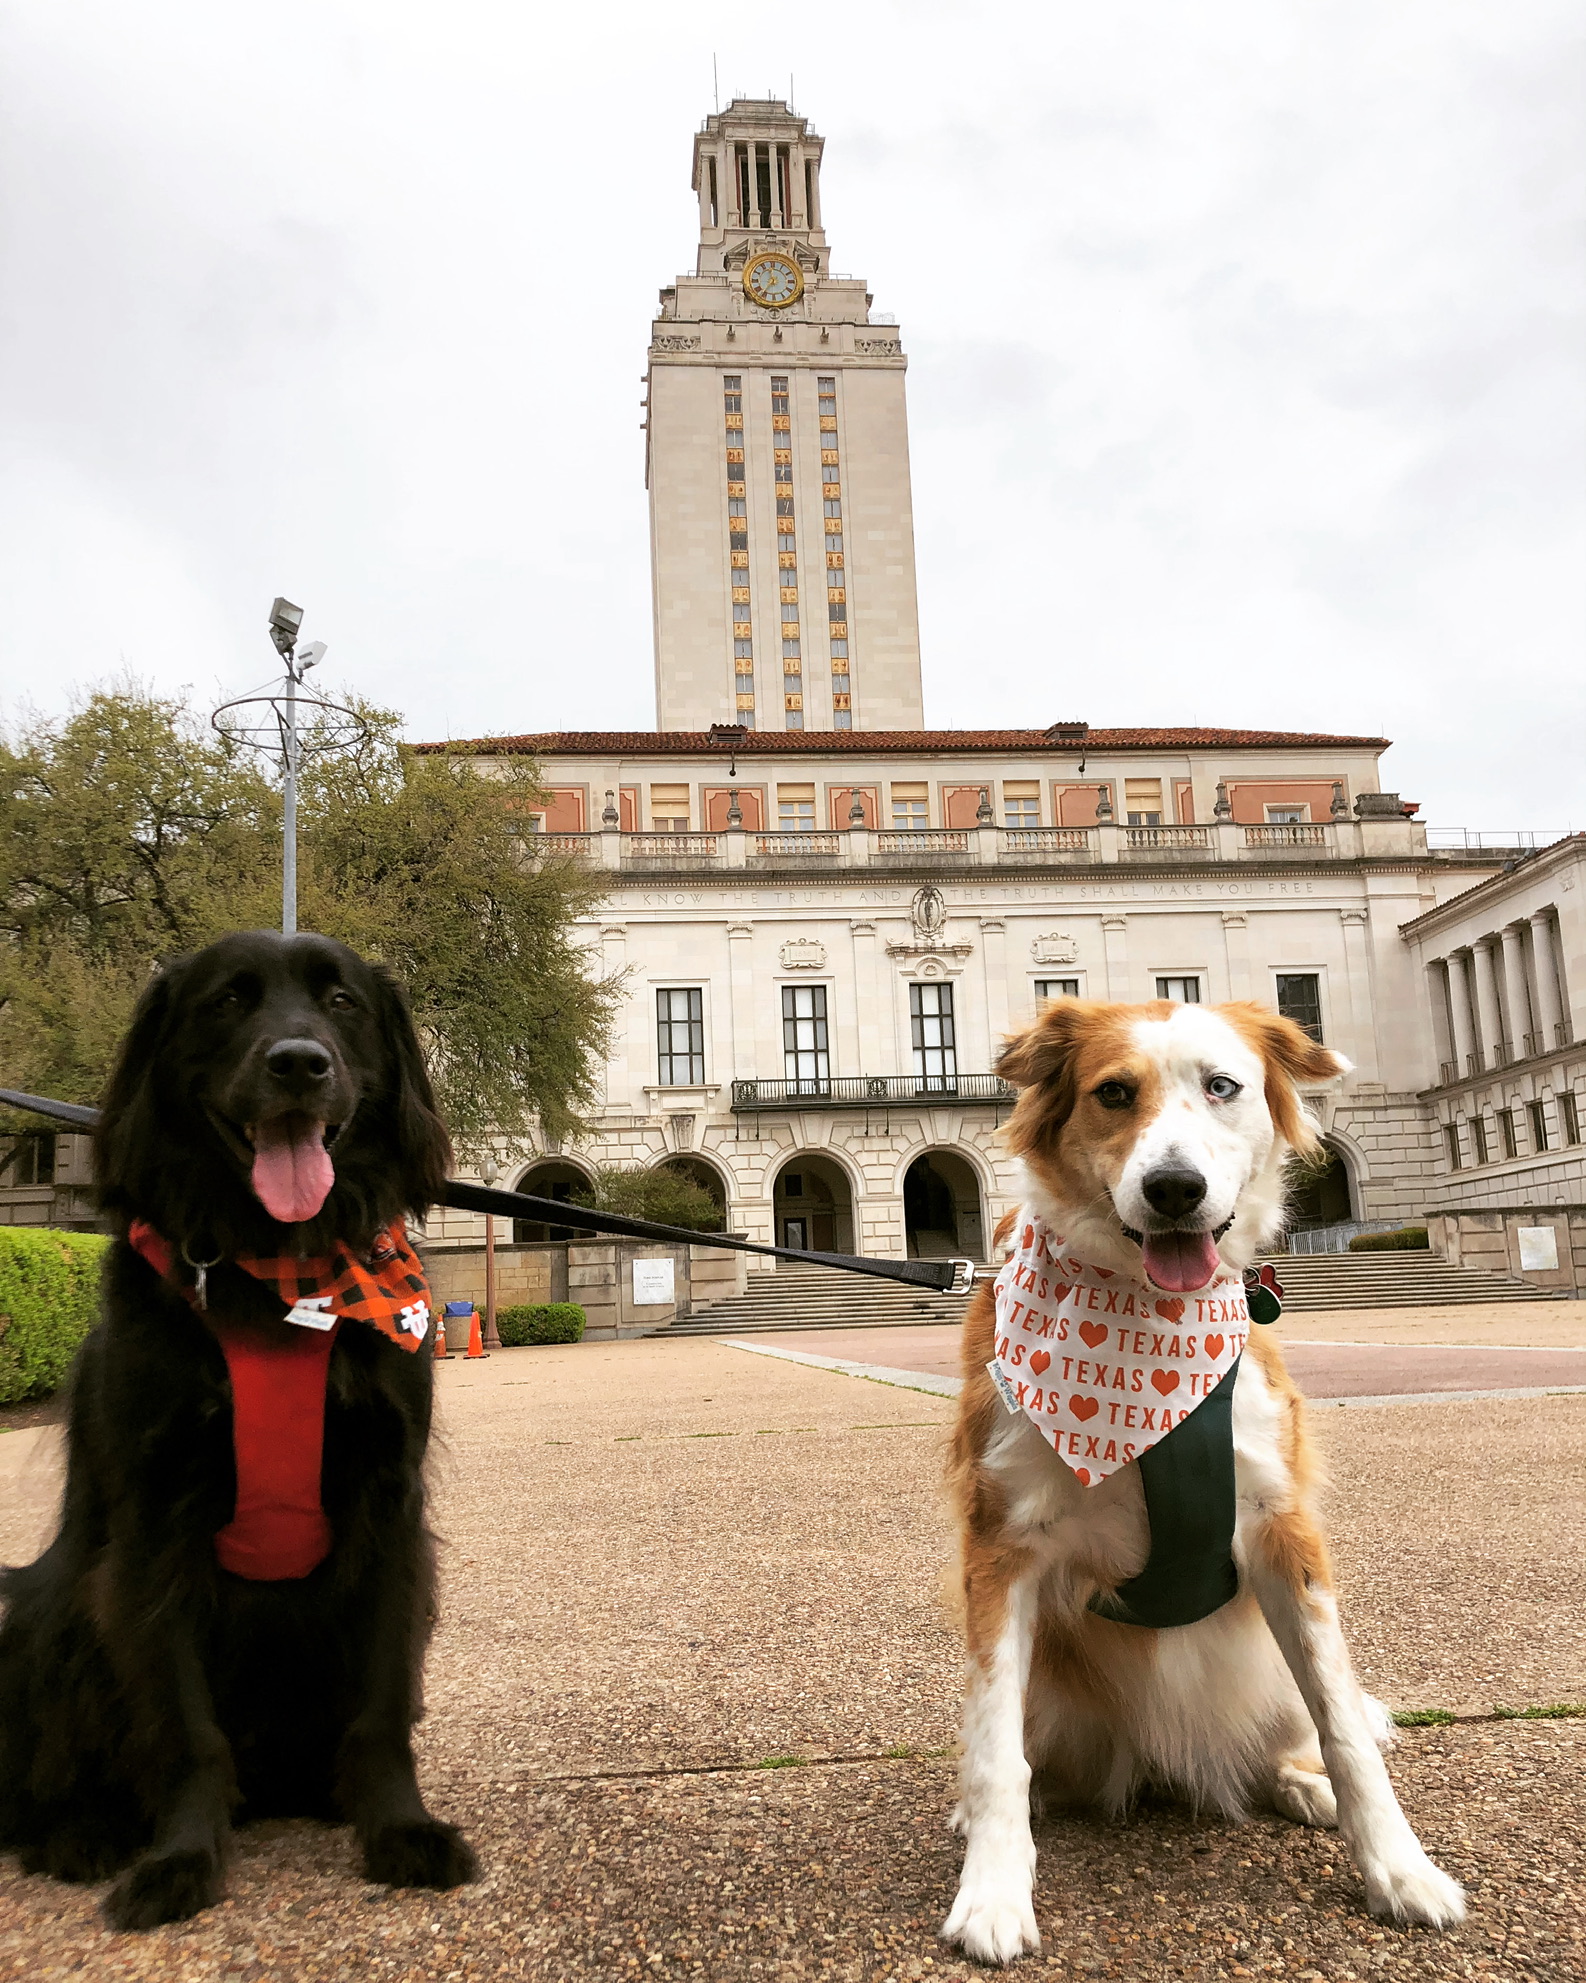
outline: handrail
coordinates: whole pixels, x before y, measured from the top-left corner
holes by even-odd
[[[944,1102],[1012,1104],[1018,1091],[994,1073],[951,1075],[873,1075],[842,1077],[742,1078],[732,1082],[731,1108],[738,1113],[797,1106],[853,1107]]]

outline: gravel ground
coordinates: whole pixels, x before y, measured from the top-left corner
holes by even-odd
[[[347,1832],[277,1823],[241,1835],[227,1902],[193,1923],[143,1936],[108,1936],[97,1919],[97,1894],[0,1869],[0,1978],[301,1978],[970,1976],[933,1938],[955,1883],[959,1847],[948,1836],[958,1656],[938,1595],[947,1546],[938,1483],[950,1402],[693,1341],[522,1351],[443,1368],[436,1520],[444,1535],[443,1615],[430,1660],[421,1770],[435,1810],[466,1825],[486,1864],[483,1883],[452,1895],[391,1894],[361,1881]],[[1393,1773],[1427,1845],[1473,1887],[1472,1921],[1453,1938],[1380,1929],[1360,1911],[1358,1882],[1333,1837],[1263,1820],[1239,1829],[1155,1808],[1120,1826],[1065,1817],[1042,1823],[1038,1910],[1047,1946],[1030,1971],[1082,1976],[1583,1977],[1586,1722],[1487,1722],[1406,1731]],[[1586,1398],[1329,1413],[1317,1428],[1337,1482],[1330,1509],[1349,1626],[1365,1680],[1396,1707],[1524,1705],[1586,1696],[1579,1592],[1586,1579]],[[0,1554],[14,1559],[48,1512],[53,1431],[12,1435],[41,1446],[25,1464],[0,1441]]]

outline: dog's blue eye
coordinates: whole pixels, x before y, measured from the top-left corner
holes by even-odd
[[[1230,1077],[1215,1074],[1205,1083],[1207,1094],[1213,1098],[1222,1101],[1231,1100],[1242,1092],[1242,1085]]]

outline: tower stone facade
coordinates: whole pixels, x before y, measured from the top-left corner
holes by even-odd
[[[701,217],[696,269],[662,292],[648,357],[648,453],[658,726],[664,732],[739,723],[752,730],[915,730],[923,723],[903,349],[895,323],[872,316],[865,281],[832,272],[819,191],[823,140],[782,102],[739,100],[707,119],[694,141],[694,183]]]

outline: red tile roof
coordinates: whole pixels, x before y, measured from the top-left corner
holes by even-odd
[[[1385,750],[1391,740],[1382,737],[1208,728],[1091,729],[1083,739],[1055,739],[1042,730],[803,731],[691,732],[552,732],[420,743],[418,751],[459,755],[606,756],[678,757],[735,753],[741,757],[805,754],[821,756],[987,752],[1050,753],[1072,756],[1079,747],[1091,754],[1125,751],[1349,748]]]

